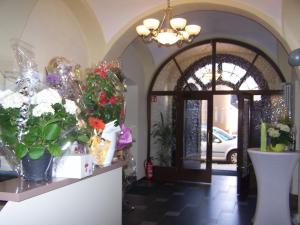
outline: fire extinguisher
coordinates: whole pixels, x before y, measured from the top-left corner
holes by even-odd
[[[145,169],[146,179],[149,181],[151,181],[153,177],[153,162],[152,164],[151,158],[147,158],[149,159],[145,160],[144,165]]]

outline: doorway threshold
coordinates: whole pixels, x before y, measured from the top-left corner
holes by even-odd
[[[227,170],[219,170],[213,169],[212,171],[212,175],[216,175],[229,176],[237,176],[237,171]]]

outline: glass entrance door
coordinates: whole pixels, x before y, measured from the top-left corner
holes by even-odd
[[[180,153],[180,159],[182,179],[187,180],[199,181],[204,182],[211,182],[211,178],[212,146],[212,134],[211,130],[212,126],[212,118],[208,112],[212,109],[211,97],[201,98],[196,99],[183,99],[183,109],[182,132],[182,150]]]

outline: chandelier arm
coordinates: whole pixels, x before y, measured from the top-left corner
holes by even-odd
[[[160,34],[160,32],[163,27],[164,22],[165,24],[166,16],[166,12],[165,12],[161,23],[160,24],[159,29],[158,27],[156,37],[159,32]]]
[[[154,40],[153,39],[151,35],[146,35],[148,36],[141,36],[142,39],[144,43],[150,43]]]

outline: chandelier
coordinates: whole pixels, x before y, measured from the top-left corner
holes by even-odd
[[[157,42],[159,46],[170,46],[176,44],[180,46],[185,42],[192,42],[195,37],[200,33],[201,27],[197,25],[187,25],[187,20],[183,18],[176,17],[172,17],[172,9],[170,6],[170,0],[167,0],[167,7],[165,10],[163,18],[161,22],[159,20],[152,18],[148,18],[143,21],[143,25],[138,25],[136,28],[138,35],[142,38],[144,42],[148,43],[153,41],[153,40]]]

